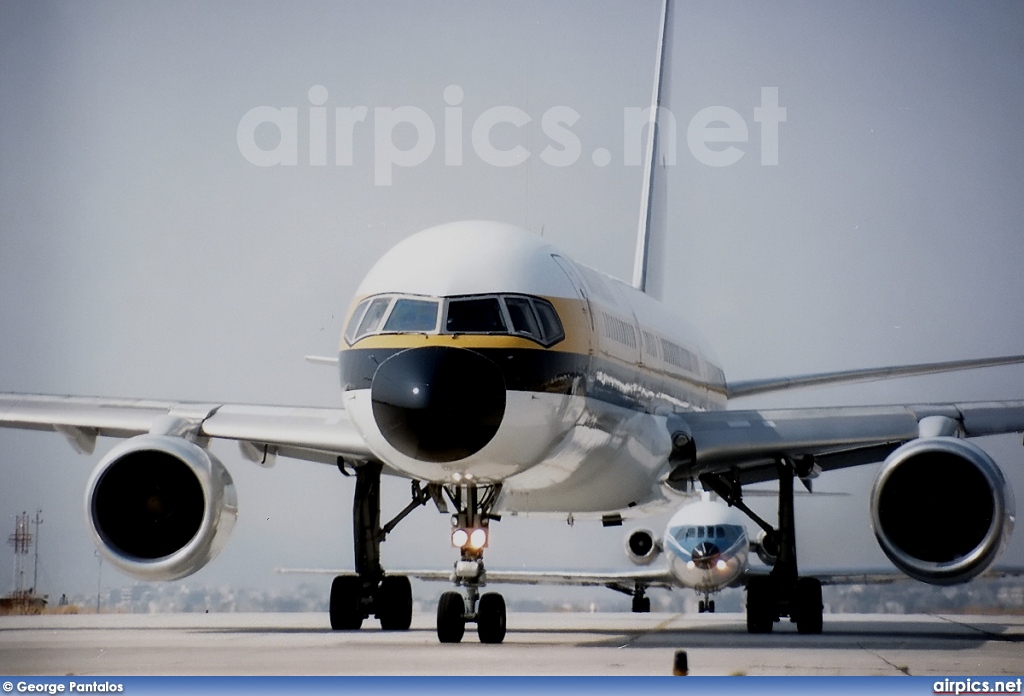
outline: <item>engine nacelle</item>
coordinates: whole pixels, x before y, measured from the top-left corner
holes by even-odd
[[[761,562],[768,566],[773,567],[777,561],[778,555],[778,543],[775,535],[762,531],[756,542],[752,545]]]
[[[889,455],[876,479],[871,498],[872,526],[882,550],[899,569],[911,577],[930,584],[949,585],[966,582],[988,568],[1008,542],[1012,531],[1015,509],[1013,494],[998,466],[989,455],[972,443],[951,436],[921,438],[907,443]]]
[[[177,436],[148,434],[133,437],[113,448],[94,470],[86,490],[86,515],[94,541],[104,557],[127,574],[145,581],[165,581],[178,579],[198,571],[217,554],[227,540],[237,515],[237,498],[232,479],[220,461],[209,452],[190,441]]]
[[[641,565],[649,565],[662,551],[661,543],[657,539],[652,531],[648,529],[640,528],[630,532],[626,539],[625,547],[627,555],[634,564]]]

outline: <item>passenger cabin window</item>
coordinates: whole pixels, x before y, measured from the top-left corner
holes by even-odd
[[[438,302],[431,300],[405,299],[398,299],[395,304],[384,327],[383,332],[408,332],[422,333],[433,332],[437,329]]]
[[[506,327],[499,302],[496,297],[476,299],[462,299],[449,301],[445,328],[447,333],[506,333]]]

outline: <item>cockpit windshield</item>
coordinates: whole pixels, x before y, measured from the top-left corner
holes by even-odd
[[[697,525],[679,527],[671,531],[672,536],[681,543],[686,542],[693,543],[714,540],[721,545],[724,541],[727,545],[735,542],[743,532],[742,528],[737,525],[726,524],[709,526]]]
[[[362,300],[353,313],[345,333],[345,341],[351,346],[365,336],[383,333],[476,334],[521,336],[549,348],[565,338],[564,331],[555,308],[548,300],[524,295],[499,295],[465,296],[441,299],[387,295],[379,295]]]
[[[407,299],[403,298],[397,300],[384,327],[383,332],[432,332],[436,330],[439,303],[434,300]]]
[[[445,327],[447,333],[506,333],[506,328],[499,301],[497,297],[484,298],[455,299],[448,301],[448,306]]]

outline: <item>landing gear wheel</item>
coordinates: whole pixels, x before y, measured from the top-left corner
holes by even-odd
[[[465,605],[461,593],[449,591],[442,594],[439,601],[437,612],[437,633],[440,643],[459,643],[463,638],[465,631]]]
[[[635,596],[632,601],[632,613],[650,613],[650,597],[637,597]]]
[[[752,577],[747,585],[747,601],[746,612],[748,633],[765,634],[771,632],[776,618],[774,608],[775,602],[773,582],[769,577]]]
[[[506,606],[502,595],[495,593],[486,593],[480,597],[477,615],[477,629],[480,642],[488,644],[498,644],[502,642],[506,633]]]
[[[364,616],[362,606],[362,580],[357,576],[338,576],[332,582],[329,611],[332,630],[356,630],[361,627]]]
[[[704,600],[700,600],[698,604],[698,613],[705,613],[707,610],[707,608]]]
[[[795,588],[795,621],[797,625],[798,632],[802,634],[821,634],[823,626],[823,607],[821,585],[820,581],[815,578],[804,577],[798,579]]]
[[[707,604],[707,610],[710,614],[715,612],[715,601],[713,600],[709,600]]]
[[[401,631],[408,630],[411,624],[413,605],[411,584],[407,576],[387,576],[382,580],[377,595],[377,614],[383,630],[394,631]]]

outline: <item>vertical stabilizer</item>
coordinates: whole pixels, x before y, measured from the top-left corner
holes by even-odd
[[[653,195],[656,150],[658,145],[658,127],[662,90],[662,82],[666,66],[667,44],[667,34],[671,19],[669,15],[669,0],[664,0],[661,14],[660,29],[647,137],[643,176],[643,181],[632,285],[642,291],[647,292]]]

